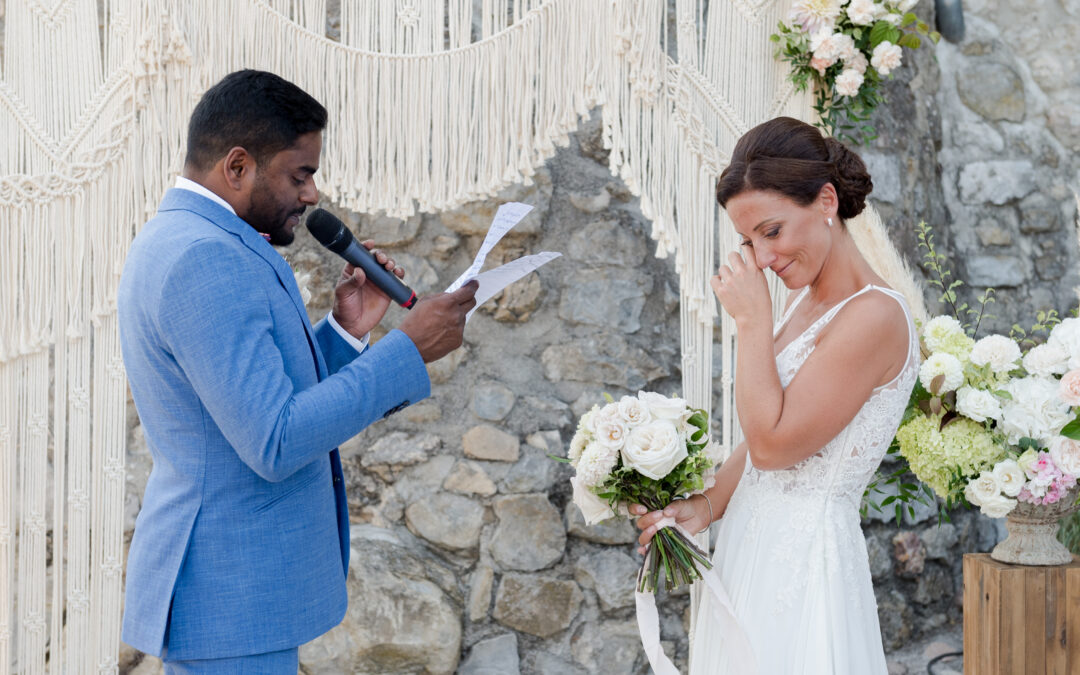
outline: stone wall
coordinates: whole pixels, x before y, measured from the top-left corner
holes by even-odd
[[[666,392],[680,388],[677,280],[670,261],[656,260],[636,199],[606,170],[597,112],[530,184],[453,212],[398,220],[340,213],[359,236],[373,238],[406,268],[408,281],[421,293],[441,290],[469,264],[498,203],[519,199],[537,207],[491,254],[492,263],[548,249],[565,254],[478,311],[466,329],[464,348],[430,367],[434,396],[365,431],[342,448],[353,527],[349,612],[343,624],[300,651],[308,673],[369,672],[648,673],[634,624],[632,584],[639,558],[633,551],[634,529],[626,522],[587,527],[569,502],[568,469],[545,456],[563,454],[577,418],[606,391],[616,396],[643,388]],[[875,117],[880,136],[863,153],[876,183],[872,201],[883,214],[901,251],[918,262],[914,224],[925,218],[965,279],[999,288],[992,329],[1027,321],[1033,307],[1070,308],[1077,283],[1073,191],[1080,182],[1080,103],[1074,45],[1080,36],[1080,5],[1074,0],[969,0],[965,41],[920,50],[887,86],[890,104]],[[941,527],[925,508],[899,525],[880,516],[864,524],[886,649],[891,650],[957,625],[961,618],[961,555],[989,549],[1001,536],[1001,524],[962,511]],[[311,275],[309,313],[315,321],[328,310],[339,263],[301,231],[296,245],[282,251],[295,268]],[[151,463],[132,408],[128,466],[127,526],[129,538]],[[659,599],[662,633],[670,652],[685,669],[688,597],[683,594]],[[156,664],[126,651],[127,668],[149,673]],[[404,310],[392,308],[383,329],[399,322]],[[922,15],[933,21],[932,3],[925,0]]]

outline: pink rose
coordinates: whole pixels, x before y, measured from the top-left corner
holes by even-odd
[[[810,60],[810,66],[819,72],[823,77],[828,67],[829,67],[835,63],[835,59],[826,59],[815,57]]]
[[[1068,372],[1061,378],[1059,386],[1059,396],[1063,402],[1070,406],[1080,406],[1080,369],[1075,369]]]

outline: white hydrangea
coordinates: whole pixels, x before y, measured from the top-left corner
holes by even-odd
[[[922,337],[931,352],[939,351],[948,340],[965,335],[963,327],[956,318],[946,315],[938,315],[924,325]]]
[[[1062,346],[1056,343],[1046,343],[1033,347],[1023,358],[1022,364],[1029,374],[1046,377],[1064,374],[1068,368],[1069,355]]]
[[[1004,374],[1014,369],[1021,356],[1021,352],[1014,340],[1002,335],[989,335],[977,341],[971,350],[970,361],[977,366],[989,365],[994,374]]]
[[[589,441],[587,434],[579,429],[572,438],[568,449],[567,456],[570,461],[572,466],[577,467],[581,455]]]
[[[920,381],[925,389],[932,392],[931,386],[934,379],[940,375],[944,376],[944,381],[936,393],[941,394],[958,389],[964,382],[963,366],[959,360],[950,354],[941,352],[933,354],[923,362],[919,372]]]
[[[1016,445],[1022,437],[1032,438],[1047,444],[1072,418],[1069,407],[1058,397],[1058,383],[1055,379],[1031,376],[1011,380],[1005,387],[1011,398],[1003,403],[1001,428],[1010,444]]]

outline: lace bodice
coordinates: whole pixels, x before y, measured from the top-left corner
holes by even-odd
[[[860,291],[834,306],[785,347],[777,356],[776,362],[782,386],[786,388],[814,350],[817,339],[823,329],[849,301],[864,293],[876,290],[896,299],[903,308],[909,324],[909,354],[904,366],[892,381],[876,389],[848,425],[817,453],[787,469],[775,471],[759,471],[747,457],[746,473],[741,481],[780,495],[795,496],[816,496],[846,501],[857,509],[863,492],[884,456],[897,429],[917,376],[918,362],[918,348],[917,335],[905,300],[902,295],[890,289],[869,285]],[[805,289],[796,299],[776,326],[774,335],[783,327],[806,294]]]

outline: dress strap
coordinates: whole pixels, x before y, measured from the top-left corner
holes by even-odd
[[[798,305],[808,293],[809,289],[809,286],[805,286],[788,307],[774,329],[774,338],[778,335],[780,331],[787,323]]]

